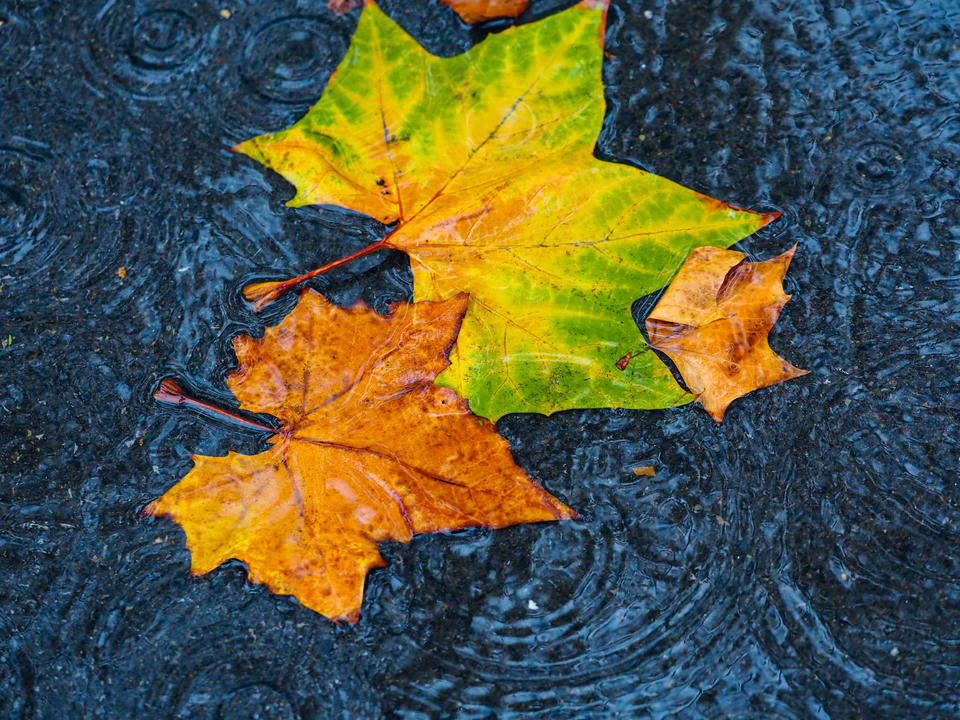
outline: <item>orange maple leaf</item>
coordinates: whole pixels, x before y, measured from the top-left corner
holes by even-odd
[[[240,335],[233,342],[240,365],[226,380],[246,411],[275,415],[283,425],[270,439],[273,448],[253,456],[231,453],[224,457],[194,456],[195,466],[182,481],[145,509],[146,514],[170,517],[185,529],[194,574],[205,574],[231,557],[246,562],[250,578],[278,593],[294,595],[305,605],[334,620],[358,621],[366,572],[384,564],[376,543],[387,540],[408,542],[413,534],[446,531],[475,526],[498,528],[519,523],[572,518],[576,513],[545,491],[514,462],[507,443],[489,422],[476,417],[452,390],[432,385],[436,375],[448,365],[447,353],[454,342],[468,302],[464,293],[441,302],[399,303],[384,317],[360,303],[350,309],[338,308],[313,291],[305,291],[295,309],[278,326],[267,328],[262,340]],[[173,384],[158,392],[161,399],[192,403]]]
[[[768,335],[790,297],[784,293],[782,282],[795,251],[795,247],[768,261],[748,262],[744,253],[712,247],[700,247],[693,250],[647,319],[646,325],[651,345],[667,354],[677,366],[684,380],[710,415],[720,423],[728,405],[735,399],[751,391],[806,374],[773,352],[768,343]]]
[[[476,24],[490,19],[510,17],[515,18],[525,10],[529,4],[529,0],[440,0],[440,4],[449,7],[457,13],[463,21],[469,24]]]

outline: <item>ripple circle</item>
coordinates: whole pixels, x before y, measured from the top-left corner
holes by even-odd
[[[220,704],[218,710],[218,720],[233,720],[237,718],[257,718],[261,720],[296,720],[296,716],[289,700],[275,688],[263,683],[255,683],[238,688],[230,693]]]
[[[292,15],[274,19],[251,33],[244,50],[243,76],[247,83],[263,96],[274,101],[297,104],[316,101],[320,96],[335,65],[346,51],[346,38],[338,26],[319,17],[306,15]]]
[[[0,144],[0,261],[6,272],[16,278],[29,276],[44,266],[56,253],[62,242],[57,233],[50,232],[50,217],[56,205],[48,175],[44,171],[47,154],[45,146],[25,141],[13,141]]]
[[[216,17],[213,11],[182,0],[162,5],[110,1],[93,16],[88,27],[87,65],[94,83],[133,100],[159,100],[184,93],[196,72],[209,58],[216,34]]]
[[[844,161],[851,163],[850,172],[851,181],[867,195],[875,197],[886,196],[900,192],[911,179],[905,150],[886,140],[870,140],[861,143],[853,148],[852,156]]]
[[[242,52],[240,84],[233,99],[224,107],[221,119],[225,142],[232,144],[260,134],[293,124],[320,98],[331,75],[345,54],[348,46],[349,29],[345,20],[299,13],[293,7],[290,12],[274,14],[247,33]]]
[[[879,390],[854,383],[833,398],[821,413],[812,413],[811,425],[800,434],[792,495],[805,500],[785,529],[783,567],[803,569],[802,575],[783,574],[771,596],[775,623],[768,630],[779,639],[767,647],[791,647],[790,655],[804,668],[822,668],[817,675],[848,697],[896,697],[897,708],[929,708],[955,688],[956,667],[960,664],[960,630],[955,623],[943,621],[960,613],[960,558],[952,550],[960,540],[960,488],[955,480],[960,472],[960,414],[956,407],[935,407],[923,390],[910,388],[915,380],[901,377],[899,388]],[[815,485],[808,485],[803,472],[816,466]],[[902,373],[908,370],[894,357],[888,367]]]
[[[712,681],[702,676],[704,668],[723,664],[735,655],[729,644],[742,633],[745,616],[729,586],[749,586],[757,562],[748,549],[753,526],[749,509],[737,500],[737,491],[722,488],[723,466],[707,456],[704,481],[661,468],[655,480],[633,476],[629,459],[611,459],[607,446],[581,448],[571,471],[591,487],[571,503],[585,515],[580,521],[518,527],[492,533],[473,532],[444,540],[444,553],[404,566],[396,586],[410,587],[408,624],[400,640],[407,643],[411,659],[430,677],[406,687],[404,702],[420,707],[435,707],[448,679],[470,677],[477,695],[469,698],[475,708],[491,706],[533,717],[554,717],[562,709],[573,716],[595,710],[604,692],[617,696],[617,707],[649,708],[652,698],[665,707],[682,707],[688,689]],[[447,605],[439,608],[419,601],[423,597],[441,598]]]
[[[375,716],[376,702],[361,685],[356,692],[337,694],[314,665],[325,667],[337,653],[327,621],[290,603],[278,606],[277,598],[263,589],[248,585],[244,569],[237,562],[201,579],[191,576],[181,533],[172,523],[137,520],[124,530],[104,538],[104,554],[96,559],[111,572],[73,577],[55,596],[61,621],[57,644],[63,651],[63,674],[37,678],[37,694],[53,695],[63,691],[64,678],[77,675],[87,678],[84,692],[99,699],[83,718],[117,717],[148,717],[162,719],[231,720],[242,717],[281,720],[319,716],[333,720]],[[236,616],[256,618],[240,625],[229,621]],[[198,612],[197,607],[216,607],[216,611]],[[262,613],[250,605],[262,604]]]

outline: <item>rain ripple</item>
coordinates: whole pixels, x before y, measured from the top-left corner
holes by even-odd
[[[445,553],[421,552],[411,561],[399,560],[390,592],[381,590],[368,607],[383,606],[393,617],[406,615],[409,625],[397,636],[398,657],[407,658],[424,677],[405,688],[398,717],[423,717],[445,709],[454,683],[462,717],[480,717],[491,708],[530,717],[620,717],[629,709],[672,713],[686,707],[716,680],[706,669],[725,666],[735,654],[736,638],[744,636],[748,623],[733,587],[750,588],[758,564],[752,508],[743,499],[740,483],[748,483],[751,473],[703,442],[683,448],[695,430],[683,422],[673,429],[677,436],[648,443],[637,441],[623,425],[610,441],[580,448],[566,473],[563,496],[583,514],[579,521],[514,528],[493,533],[474,531],[444,539]],[[633,466],[657,465],[655,478],[633,474]],[[572,427],[603,423],[587,413]],[[424,598],[442,598],[442,605],[420,602]],[[516,453],[523,455],[522,441],[516,441]],[[667,454],[654,447],[676,448]]]
[[[781,569],[771,599],[769,632],[777,639],[768,646],[793,649],[779,659],[788,668],[799,660],[807,671],[814,668],[855,707],[857,697],[871,696],[887,711],[907,712],[907,708],[937,709],[938,699],[950,697],[956,667],[960,661],[960,636],[954,623],[943,621],[960,611],[960,557],[951,550],[957,546],[960,523],[960,495],[955,482],[960,466],[960,411],[933,408],[913,390],[904,388],[888,397],[877,397],[866,387],[853,383],[842,390],[798,437],[797,474],[789,481],[796,499],[785,533]]]
[[[94,86],[135,101],[160,101],[187,93],[200,67],[212,60],[219,32],[218,24],[222,18],[211,4],[177,0],[161,4],[150,2],[123,2],[108,0],[91,16],[83,33],[87,40],[83,62]]]
[[[244,33],[240,71],[241,83],[224,107],[221,120],[226,142],[233,144],[264,132],[278,130],[295,122],[319,99],[333,71],[346,52],[352,27],[349,18],[326,15],[306,14],[298,11],[299,3],[285,3],[291,6],[289,12],[275,11],[265,17],[253,19]]]
[[[86,701],[73,718],[144,717],[174,720],[230,720],[241,717],[282,720],[297,718],[329,718],[333,720],[376,715],[375,699],[362,693],[343,698],[330,684],[330,678],[315,671],[315,663],[329,662],[337,651],[330,628],[306,634],[302,628],[312,614],[292,603],[276,608],[276,598],[260,588],[247,585],[243,568],[234,562],[203,582],[190,577],[188,554],[182,550],[182,534],[167,522],[150,523],[156,532],[144,534],[143,521],[135,521],[102,541],[104,550],[95,560],[111,570],[94,577],[73,576],[63,582],[64,596],[52,599],[61,621],[56,640],[62,671],[58,677],[37,678],[37,694],[77,691],[74,682],[83,682]],[[264,621],[242,626],[226,621],[231,616],[250,613],[257,605],[273,608]],[[218,610],[199,616],[196,607],[212,605]],[[171,552],[169,547],[180,545],[180,552]]]
[[[15,137],[0,141],[0,263],[3,267],[3,279],[8,282],[22,279],[40,270],[56,253],[62,241],[56,232],[50,232],[50,216],[56,207],[53,189],[44,171],[48,169],[49,151],[45,145],[22,138]]]

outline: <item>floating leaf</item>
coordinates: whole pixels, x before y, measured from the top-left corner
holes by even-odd
[[[413,534],[439,532],[474,526],[498,528],[519,523],[574,518],[574,512],[546,492],[514,463],[507,443],[490,423],[472,415],[452,390],[433,385],[434,376],[445,367],[467,303],[464,294],[436,303],[397,304],[386,318],[362,305],[343,310],[312,291],[305,291],[295,309],[278,326],[267,328],[263,339],[241,336],[233,339],[240,366],[228,376],[228,384],[246,410],[274,415],[283,425],[270,439],[273,448],[256,455],[194,456],[195,468],[144,512],[171,518],[185,529],[194,574],[207,573],[231,557],[246,562],[251,580],[265,585],[275,592],[294,595],[305,605],[330,618],[357,622],[367,570],[384,565],[376,543],[387,540],[408,542]],[[175,386],[166,385],[158,397],[176,402],[188,401]]]
[[[774,353],[768,343],[768,335],[789,298],[783,291],[782,282],[796,248],[764,262],[748,262],[744,253],[710,247],[694,249],[645,322],[651,345],[667,354],[677,366],[684,380],[710,415],[719,423],[728,405],[735,399],[751,391],[806,374]]]
[[[259,307],[305,279],[382,248],[396,248],[410,255],[416,300],[441,300],[465,291],[470,294],[468,311],[449,367],[437,380],[467,398],[474,412],[495,420],[509,412],[551,413],[560,409],[608,407],[659,408],[690,401],[655,353],[643,353],[621,371],[616,361],[644,345],[630,311],[635,299],[666,285],[691,248],[703,245],[727,246],[777,217],[742,211],[631,166],[597,160],[592,152],[605,115],[601,73],[606,2],[587,0],[537,22],[492,35],[463,55],[444,59],[429,54],[371,2],[365,6],[349,49],[318,103],[292,128],[249,140],[236,148],[284,175],[297,189],[289,205],[335,204],[396,225],[385,238],[343,259],[289,281],[249,286],[244,294]]]
[[[469,24],[474,24],[493,19],[510,17],[515,18],[525,10],[529,4],[529,0],[440,0],[440,4],[449,7],[457,13],[463,21]]]

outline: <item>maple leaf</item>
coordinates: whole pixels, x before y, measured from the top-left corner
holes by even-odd
[[[739,210],[634,167],[598,160],[592,153],[604,117],[604,91],[601,78],[606,2],[587,0],[565,11],[491,36],[462,55],[443,59],[429,54],[371,2],[366,3],[348,51],[317,104],[292,128],[248,140],[235,148],[280,173],[297,188],[289,205],[334,204],[396,225],[385,238],[345,258],[286,282],[249,285],[244,294],[259,307],[303,280],[384,247],[402,250],[411,258],[415,300],[438,300],[468,291],[470,305],[448,368],[436,380],[469,400],[472,411],[494,420],[509,412],[551,413],[560,409],[614,407],[649,409],[681,404],[690,400],[655,353],[643,353],[622,372],[615,362],[644,343],[630,312],[634,299],[666,285],[690,249],[702,245],[728,246],[779,216]]]
[[[449,7],[457,13],[463,21],[469,24],[476,24],[490,19],[510,17],[515,18],[525,10],[529,4],[529,0],[440,0],[440,4]]]
[[[440,302],[398,303],[386,317],[360,304],[349,309],[338,308],[313,291],[305,291],[295,309],[277,326],[267,328],[262,340],[242,335],[233,340],[240,367],[228,375],[227,382],[245,410],[279,417],[283,427],[270,438],[272,448],[258,455],[194,456],[195,467],[174,487],[144,510],[146,514],[170,517],[185,529],[194,574],[207,573],[231,557],[246,562],[250,579],[278,593],[294,595],[305,605],[330,618],[357,622],[367,571],[384,564],[376,543],[387,540],[408,542],[413,534],[445,531],[474,526],[498,528],[514,524],[576,517],[574,512],[545,491],[514,463],[507,443],[489,423],[471,414],[452,390],[433,385],[434,376],[448,364],[446,354],[455,339],[467,303],[465,294]],[[177,402],[187,401],[175,385],[160,389],[159,398]]]
[[[790,297],[784,293],[782,282],[795,251],[795,246],[783,254],[763,262],[748,262],[744,253],[710,247],[695,248],[646,320],[646,325],[651,345],[667,354],[677,366],[684,380],[710,415],[720,423],[729,403],[748,392],[806,374],[773,352],[768,343],[768,335]]]

